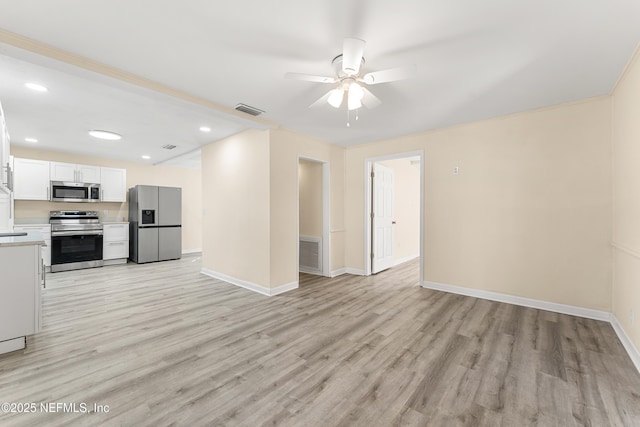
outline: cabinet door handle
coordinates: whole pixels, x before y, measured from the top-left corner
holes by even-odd
[[[13,191],[13,172],[9,162],[7,162],[6,167],[5,166],[7,173],[7,179],[6,184],[7,188],[11,191]]]

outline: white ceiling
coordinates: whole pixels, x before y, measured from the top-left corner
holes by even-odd
[[[199,147],[249,128],[267,128],[261,125],[130,84],[52,60],[0,45],[0,97],[7,119],[12,145],[17,145],[156,164],[161,163],[192,168],[200,168]],[[124,139],[117,141],[104,141],[89,136],[88,131],[93,129],[110,130],[122,135]],[[24,82],[36,82],[44,84],[49,90],[45,93],[35,92],[25,87]],[[206,134],[198,129],[206,125],[212,130]],[[176,145],[174,149],[168,150],[161,148],[167,144]],[[38,143],[27,142],[24,138],[36,138]],[[142,155],[150,156],[147,160],[141,159]]]
[[[640,39],[640,2],[635,0],[484,0],[435,1],[417,0],[266,1],[238,0],[233,2],[150,0],[126,1],[38,0],[0,0],[0,28],[166,85],[230,108],[241,102],[265,110],[264,118],[333,143],[348,146],[610,93]],[[5,107],[14,140],[18,141],[33,127],[44,133],[39,139],[79,151],[97,150],[95,154],[136,158],[144,152],[155,157],[161,141],[178,141],[185,153],[208,142],[249,127],[261,127],[254,122],[143,90],[87,72],[75,72],[58,64],[57,70],[32,69],[21,71],[25,63],[52,66],[34,55],[22,64],[14,60],[22,55],[4,46],[0,63],[0,97]],[[384,103],[375,110],[360,110],[359,120],[346,128],[346,108],[306,108],[331,87],[321,84],[283,79],[286,71],[332,76],[331,59],[341,52],[343,37],[357,37],[367,40],[365,72],[416,63],[417,75],[410,80],[369,87]],[[86,138],[87,127],[109,127],[126,136],[115,152]],[[32,72],[49,86],[56,84],[43,101],[25,90],[21,82]],[[204,137],[196,128],[207,120],[217,132]]]

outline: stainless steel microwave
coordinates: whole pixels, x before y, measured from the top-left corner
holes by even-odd
[[[50,201],[65,202],[100,202],[100,184],[80,183],[71,182],[51,181],[51,186]]]

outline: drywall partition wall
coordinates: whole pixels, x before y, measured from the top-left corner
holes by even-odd
[[[17,157],[119,168],[127,169],[127,189],[136,185],[150,185],[173,186],[182,187],[182,247],[184,251],[199,251],[202,247],[202,206],[201,171],[196,169],[131,162],[53,151],[40,150],[19,146],[11,146],[12,155]],[[18,222],[48,221],[49,210],[59,210],[88,209],[88,204],[64,203],[54,203],[43,201],[15,201],[15,215]],[[90,205],[90,209],[98,211],[103,218],[120,219],[128,220],[128,203],[95,203]]]
[[[380,164],[392,169],[394,174],[393,218],[395,222],[393,229],[393,255],[396,262],[401,262],[420,256],[420,165],[412,164],[409,158],[381,161]]]
[[[258,291],[270,288],[269,275],[270,266],[269,229],[270,224],[269,205],[270,190],[269,177],[269,135],[267,131],[249,130],[208,145],[202,148],[203,234],[203,247],[202,266],[203,270],[237,284],[244,283],[249,287],[254,286]]]
[[[330,164],[330,187],[331,191],[330,204],[330,271],[343,269],[343,236],[344,232],[343,219],[343,191],[344,149],[305,135],[282,129],[270,130],[270,187],[271,191],[270,208],[271,237],[270,242],[271,264],[271,288],[286,286],[298,280],[298,192],[297,177],[299,157],[326,162]]]
[[[366,158],[424,149],[425,155],[425,242],[424,281],[483,290],[606,311],[611,310],[611,257],[610,253],[611,219],[611,119],[609,97],[603,97],[380,142],[348,148],[345,155],[346,268],[364,270],[364,199],[364,162]],[[459,166],[459,175],[452,174],[454,166]]]
[[[631,61],[625,73],[614,90],[612,99],[613,105],[613,231],[614,270],[613,279],[613,312],[624,330],[637,349],[640,349],[640,50]]]
[[[323,234],[322,199],[322,163],[302,159],[299,161],[298,174],[299,196],[299,231],[300,235],[322,238]]]

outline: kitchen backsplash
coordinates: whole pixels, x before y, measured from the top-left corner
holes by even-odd
[[[98,211],[101,221],[127,221],[128,217],[128,203],[65,203],[59,202],[37,201],[15,200],[15,224],[45,224],[49,222],[49,212],[53,210],[87,210]]]

